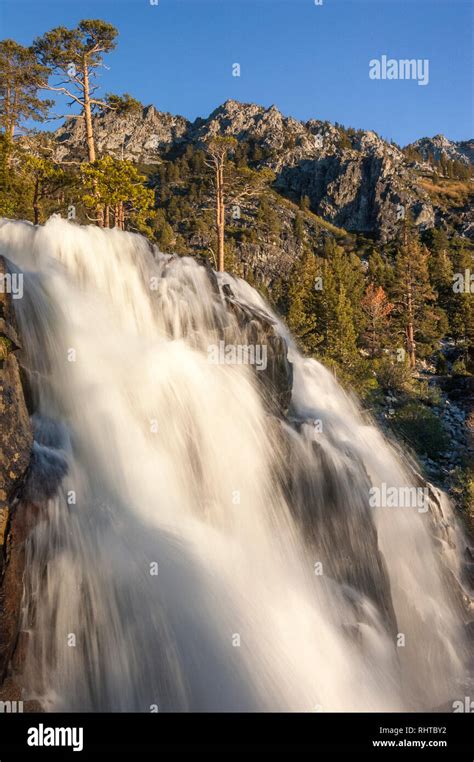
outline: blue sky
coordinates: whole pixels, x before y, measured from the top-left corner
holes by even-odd
[[[472,2],[465,0],[324,0],[320,7],[312,0],[160,0],[157,6],[150,5],[150,0],[96,0],[92,2],[73,0],[0,0],[0,35],[29,45],[34,37],[57,25],[74,26],[81,18],[102,18],[114,24],[120,31],[117,50],[106,59],[110,69],[100,76],[104,92],[129,92],[146,104],[153,103],[158,109],[184,115],[190,119],[206,115],[228,98],[269,106],[274,104],[284,113],[300,119],[318,118],[375,131],[403,145],[422,136],[442,133],[457,141],[473,137],[473,19]],[[369,61],[384,54],[394,59],[429,59],[429,83],[423,87],[412,81],[369,79]],[[232,64],[240,63],[241,77],[232,77]]]

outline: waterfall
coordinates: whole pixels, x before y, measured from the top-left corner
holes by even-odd
[[[0,254],[7,258],[10,271],[24,275],[24,297],[14,301],[24,346],[21,361],[27,383],[35,437],[32,472],[22,500],[43,505],[28,540],[22,627],[30,633],[23,678],[26,693],[40,700],[47,711],[417,711],[439,707],[463,695],[467,661],[462,609],[456,589],[460,574],[460,539],[446,495],[423,481],[414,467],[363,413],[322,364],[300,355],[283,323],[248,283],[224,274],[218,276],[194,259],[161,254],[140,235],[73,224],[54,216],[43,226],[4,220],[0,226]],[[429,507],[371,505],[371,494],[387,488],[423,488]],[[260,345],[262,363],[212,360],[210,350]],[[277,388],[276,378],[287,379],[292,398]]]

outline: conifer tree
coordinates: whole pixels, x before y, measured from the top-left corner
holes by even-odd
[[[16,131],[24,120],[44,121],[48,111],[53,101],[43,100],[38,97],[39,79],[44,76],[47,70],[36,59],[34,51],[30,48],[25,47],[10,39],[0,41],[0,123],[4,133],[12,142]]]
[[[453,265],[452,288],[452,296],[448,310],[450,330],[456,344],[462,351],[463,358],[470,368],[474,370],[474,285],[471,280],[474,273],[474,258],[471,251],[461,240],[453,249],[452,255]]]
[[[451,260],[449,255],[450,249],[450,245],[446,233],[443,229],[434,229],[431,233],[431,243],[430,247],[431,253],[428,262],[430,278],[432,285],[438,296],[438,303],[445,309],[452,294],[452,283],[453,269]]]
[[[318,329],[317,316],[317,309],[318,289],[322,281],[318,279],[321,273],[318,261],[310,249],[306,248],[302,256],[297,262],[291,274],[287,297],[289,306],[287,320],[290,329],[305,350],[311,353],[315,352],[322,339],[321,335]]]
[[[361,262],[358,256],[352,252],[348,253],[331,238],[326,240],[324,247],[325,275],[333,280],[337,290],[344,289],[345,295],[351,306],[351,313],[357,335],[364,329],[365,317],[361,305],[365,287],[365,281]]]
[[[335,363],[344,378],[352,380],[353,375],[357,373],[361,360],[360,354],[357,348],[357,336],[355,328],[351,302],[346,293],[345,287],[342,285],[334,290],[329,287],[329,292],[325,298],[327,314],[325,353],[325,357]]]
[[[359,366],[360,356],[357,346],[357,332],[355,326],[353,305],[348,293],[348,285],[345,281],[344,274],[348,279],[349,271],[343,272],[345,266],[342,262],[341,251],[335,251],[340,247],[334,247],[336,259],[325,259],[322,264],[322,289],[318,294],[316,310],[317,322],[322,337],[319,351],[324,358],[344,369],[344,373],[348,376]]]
[[[389,288],[393,280],[393,274],[391,266],[384,258],[378,249],[372,248],[369,254],[368,259],[367,275],[369,282],[382,287],[386,290]]]
[[[115,159],[107,156],[91,164],[85,164],[81,166],[84,188],[83,202],[88,209],[98,211],[105,227],[116,227],[122,230],[130,230],[142,232],[151,232],[147,221],[152,215],[154,200],[154,194],[152,190],[145,187],[144,182],[146,178],[140,174],[133,163]]]
[[[257,172],[247,167],[240,167],[231,161],[231,156],[236,150],[238,144],[235,138],[217,136],[210,139],[205,145],[206,157],[205,164],[212,170],[213,180],[213,198],[215,210],[215,214],[217,241],[217,268],[219,272],[223,272],[225,268],[225,240],[226,206],[231,204],[237,208],[246,201],[260,195],[265,187],[274,180],[274,174],[269,170],[265,168]]]
[[[50,198],[59,191],[64,181],[64,173],[62,169],[49,158],[44,156],[29,154],[24,157],[22,166],[22,170],[32,182],[31,202],[33,214],[33,221],[36,226],[41,223],[42,204],[45,199]]]
[[[305,237],[304,217],[301,211],[296,213],[294,223],[294,231],[296,239],[300,244],[304,243]]]
[[[439,318],[432,306],[435,296],[429,277],[428,262],[429,254],[426,248],[421,246],[416,229],[411,220],[406,220],[403,227],[403,238],[395,261],[394,274],[394,282],[391,296],[394,302],[394,313],[397,318],[400,333],[403,337],[404,345],[408,356],[410,368],[414,369],[419,349],[424,345],[430,348],[435,338]]]
[[[49,72],[49,77],[43,77],[40,82],[41,87],[66,96],[71,99],[70,105],[77,104],[80,110],[77,118],[84,119],[88,159],[91,163],[97,158],[93,132],[92,111],[94,107],[108,108],[107,102],[93,97],[98,87],[94,82],[98,68],[103,66],[103,55],[114,50],[117,30],[110,24],[101,20],[81,20],[75,28],[56,27],[35,40],[33,47],[40,63]]]

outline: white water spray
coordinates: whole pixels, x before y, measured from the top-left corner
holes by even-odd
[[[69,471],[28,541],[23,626],[32,632],[23,677],[28,693],[53,710],[125,711],[209,710],[386,711],[431,709],[458,698],[466,675],[462,612],[450,587],[459,574],[457,535],[446,498],[433,493],[433,510],[423,514],[412,508],[370,508],[370,486],[413,484],[414,474],[321,364],[300,356],[286,331],[257,293],[244,282],[220,275],[218,288],[204,267],[187,258],[171,258],[153,251],[142,237],[117,231],[77,226],[54,217],[43,228],[5,220],[0,228],[0,253],[24,273],[24,298],[14,303],[26,349],[22,358],[34,401],[35,460],[46,463],[51,481]],[[286,339],[294,372],[291,406],[286,419],[269,410],[257,370],[249,366],[209,363],[208,347],[223,339],[246,344],[230,302],[275,325],[275,334]],[[441,516],[445,537],[434,542],[433,531]]]

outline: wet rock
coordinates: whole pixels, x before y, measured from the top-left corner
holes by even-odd
[[[228,284],[224,284],[222,291],[227,305],[237,322],[238,332],[232,339],[235,343],[253,347],[260,346],[264,348],[266,352],[265,367],[250,366],[255,370],[256,377],[263,388],[263,397],[270,411],[284,416],[288,410],[291,399],[293,379],[293,367],[287,356],[288,350],[285,340],[277,332],[274,325],[265,314],[238,301]],[[231,338],[228,334],[226,342]]]
[[[0,384],[0,421],[1,425],[0,452],[0,542],[3,546],[6,526],[8,520],[9,508],[29,464],[32,445],[32,432],[20,377],[20,369],[15,352],[20,346],[14,312],[9,295],[0,291],[0,337],[3,341],[4,353],[1,363]],[[0,257],[0,276],[5,275],[6,267],[4,260]]]
[[[33,437],[21,381],[19,364],[14,352],[21,347],[14,311],[9,294],[2,290],[0,294],[0,336],[2,351],[0,362],[0,540],[0,685],[4,679],[15,648],[18,635],[21,602],[23,590],[24,547],[27,531],[27,510],[14,504],[20,490],[30,462]],[[6,274],[6,263],[0,256],[0,277]]]

